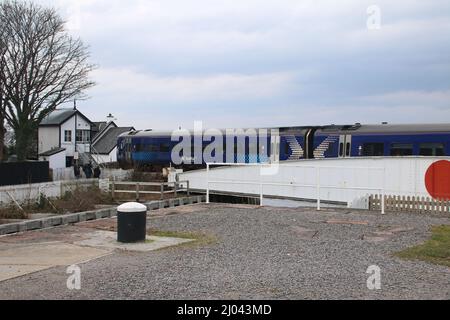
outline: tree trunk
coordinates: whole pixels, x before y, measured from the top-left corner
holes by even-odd
[[[34,127],[27,125],[22,125],[22,126],[15,128],[14,129],[16,144],[16,149],[18,161],[25,161],[29,155],[31,150],[29,149],[31,148],[34,131]]]
[[[4,144],[5,134],[4,117],[2,112],[0,109],[0,161],[1,163],[4,159]],[[1,105],[0,107],[1,109]]]

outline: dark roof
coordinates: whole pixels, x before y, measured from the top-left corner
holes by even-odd
[[[135,129],[132,127],[115,127],[108,129],[100,139],[94,143],[92,147],[93,147],[94,151],[100,154],[109,154],[114,148],[117,144],[117,137],[121,134],[123,133]]]
[[[107,130],[109,130],[110,127],[117,127],[117,125],[112,121],[110,122],[94,122],[92,128],[92,140],[91,140],[93,143],[97,142],[95,140],[99,137]]]
[[[99,122],[92,122],[92,130],[98,132],[102,131],[107,125],[107,122],[106,121],[103,121]]]
[[[38,155],[41,156],[51,156],[57,154],[66,150],[65,148],[54,148],[56,149],[52,149],[48,151],[44,152]]]
[[[78,114],[86,120],[86,121],[91,122],[88,118],[83,115],[80,111],[72,109],[55,109],[41,121],[40,126],[55,126],[60,125],[76,114]]]

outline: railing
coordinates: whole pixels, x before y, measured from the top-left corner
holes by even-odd
[[[116,193],[135,194],[136,201],[140,201],[140,195],[151,194],[159,194],[162,201],[164,199],[164,195],[172,193],[176,197],[178,194],[178,192],[186,192],[188,196],[190,196],[189,181],[182,181],[161,183],[151,182],[134,182],[114,181],[114,180],[110,182],[110,189],[111,195],[114,200]],[[146,190],[144,189],[149,186],[152,187],[156,187],[159,191],[151,190]],[[118,186],[132,186],[132,189],[119,189]],[[168,191],[165,187],[170,188]],[[183,186],[186,185],[186,187]]]
[[[100,160],[99,162],[100,156],[100,155],[96,149],[95,149],[92,144],[90,148],[91,153],[90,157],[101,169],[105,169],[106,167]]]
[[[380,186],[362,186],[332,185],[325,185],[321,184],[321,170],[326,169],[338,169],[345,170],[345,167],[333,166],[319,166],[297,165],[289,165],[289,167],[297,167],[313,169],[315,172],[315,184],[299,183],[267,182],[262,178],[266,175],[262,174],[265,167],[269,170],[273,166],[275,169],[278,164],[244,163],[207,163],[206,182],[206,202],[209,203],[210,188],[210,184],[235,184],[258,185],[259,189],[260,205],[263,205],[264,193],[264,186],[298,187],[307,187],[316,189],[316,194],[317,210],[321,211],[321,189],[355,190],[377,191],[381,196],[381,200],[380,209],[382,214],[385,214],[385,173],[386,169],[383,167],[351,167],[352,170],[364,170],[368,171],[373,170],[379,171],[382,175],[382,181]],[[258,167],[260,168],[259,181],[233,180],[210,180],[210,166],[239,166]]]

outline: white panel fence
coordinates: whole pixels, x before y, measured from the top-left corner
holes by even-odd
[[[103,179],[110,178],[116,180],[124,180],[130,177],[132,170],[112,169],[106,168],[102,168],[100,178]],[[53,169],[53,181],[74,180],[75,178],[73,168],[60,168],[56,169]],[[81,174],[84,174],[81,169]]]
[[[371,197],[378,196],[380,203],[376,208],[384,213],[386,196],[408,196],[430,198],[425,186],[425,173],[431,164],[438,160],[449,159],[440,157],[413,157],[381,158],[359,158],[308,160],[293,162],[283,162],[271,165],[265,164],[227,164],[221,163],[209,164],[206,170],[186,172],[179,175],[179,180],[188,180],[192,189],[205,190],[208,196],[210,192],[221,192],[259,195],[262,204],[265,197],[277,197],[310,200],[316,201],[319,210],[323,201],[346,203],[348,207],[355,208],[369,209],[369,202]]]
[[[42,194],[43,195],[48,198],[55,198],[63,196],[68,191],[72,191],[78,188],[86,188],[90,186],[99,186],[99,179],[81,179],[77,180],[56,181],[45,183],[8,186],[0,187],[0,207],[11,205],[21,205],[23,204],[37,202]]]

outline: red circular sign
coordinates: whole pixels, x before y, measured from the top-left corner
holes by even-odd
[[[435,199],[450,200],[450,161],[445,160],[441,160],[434,163],[429,167],[426,173],[425,178],[425,182],[426,188],[429,194]]]

